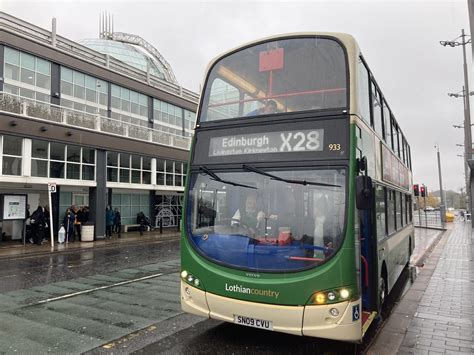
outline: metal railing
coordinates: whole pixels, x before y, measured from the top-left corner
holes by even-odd
[[[439,229],[445,228],[441,219],[441,215],[440,211],[425,211],[421,209],[413,211],[413,222],[415,227],[430,228],[441,228]]]
[[[186,150],[190,149],[191,138],[180,136],[159,130],[122,121],[102,116],[55,105],[49,103],[23,97],[3,92],[0,92],[0,111],[6,112],[28,117],[36,120],[47,121],[76,128],[112,135],[173,147]]]
[[[148,85],[181,97],[194,103],[198,102],[199,96],[198,94],[183,87],[166,81],[154,75],[128,65],[119,60],[91,49],[87,47],[51,32],[10,15],[0,11],[0,29],[4,30],[18,36],[24,37],[32,41],[51,47],[66,54],[98,66],[104,67],[109,70],[145,83]]]

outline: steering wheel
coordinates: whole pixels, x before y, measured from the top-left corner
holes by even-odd
[[[251,237],[256,234],[255,228],[252,227],[244,223],[239,219],[233,218],[226,218],[222,220],[228,222],[231,227],[238,227],[242,228],[247,231],[249,235],[245,237]]]

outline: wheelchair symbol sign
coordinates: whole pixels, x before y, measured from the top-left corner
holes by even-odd
[[[359,304],[352,306],[352,321],[356,321],[359,320],[360,316]]]

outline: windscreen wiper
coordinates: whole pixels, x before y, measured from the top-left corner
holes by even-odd
[[[323,183],[311,182],[304,180],[293,180],[282,178],[272,174],[270,174],[259,169],[248,165],[243,164],[243,170],[248,171],[254,172],[258,174],[270,177],[271,179],[288,183],[298,184],[306,186],[306,185],[310,185],[328,187],[342,187],[339,185],[327,184]]]
[[[210,176],[214,180],[225,184],[229,184],[229,185],[242,187],[247,188],[258,189],[255,187],[246,185],[222,179],[212,171],[204,166],[200,166],[199,169],[201,171]]]

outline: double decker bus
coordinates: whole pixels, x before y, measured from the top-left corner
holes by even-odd
[[[298,335],[359,342],[408,262],[414,245],[411,200],[411,167],[410,148],[353,37],[347,34],[329,33],[306,33],[285,35],[260,40],[227,52],[213,61],[208,68],[199,106],[186,186],[181,245],[181,305],[185,312],[242,325]]]

